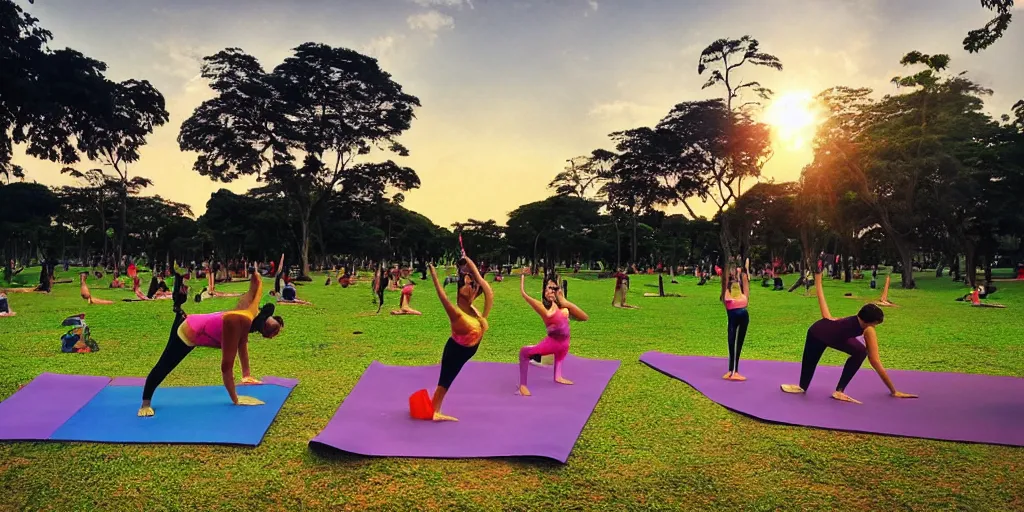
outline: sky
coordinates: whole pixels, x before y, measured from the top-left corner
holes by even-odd
[[[1024,43],[1024,2],[1018,2],[1016,18],[1003,38],[981,54],[967,54],[960,43],[969,30],[981,27],[993,16],[975,0],[193,0],[37,0],[35,4],[16,0],[54,34],[53,48],[71,47],[107,63],[111,80],[147,79],[164,94],[171,121],[155,130],[130,173],[151,178],[155,185],[145,192],[190,205],[198,217],[212,193],[223,187],[241,193],[257,183],[251,178],[224,185],[192,171],[196,154],[179,151],[176,139],[181,124],[212,92],[198,75],[202,57],[236,46],[258,58],[266,70],[275,67],[303,41],[350,48],[375,57],[402,87],[422,101],[411,127],[400,139],[412,154],[396,161],[417,171],[423,186],[406,194],[405,206],[444,226],[470,218],[503,222],[515,207],[551,196],[548,184],[570,158],[611,146],[609,132],[656,124],[677,102],[723,96],[720,89],[700,90],[706,78],[697,74],[698,55],[712,40],[750,35],[783,62],[784,70],[744,69],[739,78],[760,81],[787,104],[835,85],[873,88],[878,95],[897,92],[888,79],[908,72],[897,63],[908,50],[951,54],[953,72],[967,71],[971,78],[996,92],[985,101],[987,110],[998,117],[1024,96],[1024,66],[1019,65]],[[781,134],[773,142],[775,153],[763,170],[764,180],[792,181],[811,158],[810,148]],[[59,173],[61,166],[16,153],[15,162],[26,168],[29,179],[49,185],[75,184],[75,180]],[[696,213],[711,216],[715,206],[697,202]],[[670,213],[683,213],[682,206],[666,208]],[[77,168],[99,167],[84,161]]]

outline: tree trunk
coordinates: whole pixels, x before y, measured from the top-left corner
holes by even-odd
[[[632,264],[636,264],[637,260],[637,215],[634,213],[632,221],[632,239],[631,262]]]
[[[621,267],[621,236],[617,222],[613,217],[613,223],[615,227],[616,233],[616,246],[617,250],[616,261],[616,271]]]
[[[961,277],[959,266],[960,265],[959,258],[959,254],[953,253],[949,255],[950,274],[951,278],[955,281],[959,281]]]
[[[310,229],[309,224],[310,212],[304,211],[300,213],[301,220],[300,224],[301,228],[301,246],[300,250],[301,262],[301,270],[300,277],[304,280],[309,280],[308,276],[309,272]]]
[[[969,242],[965,244],[965,270],[967,274],[968,283],[972,289],[976,286],[977,281],[976,262],[976,252],[973,243]]]
[[[902,285],[904,289],[914,289],[916,285],[913,274],[913,252],[900,240],[893,239],[893,242],[899,252],[903,266],[901,277]]]
[[[117,254],[117,258],[119,261],[124,253],[124,244],[126,228],[127,188],[127,183],[122,183],[120,213],[120,227],[118,235]]]
[[[992,281],[992,259],[991,255],[984,255],[984,270],[985,282],[988,283]]]

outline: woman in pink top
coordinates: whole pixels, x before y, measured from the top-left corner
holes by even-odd
[[[588,315],[575,305],[566,299],[555,275],[549,275],[544,278],[543,301],[538,301],[527,294],[525,287],[525,273],[521,278],[521,294],[526,301],[542,318],[547,329],[547,336],[539,344],[521,347],[519,355],[520,374],[519,395],[530,396],[531,394],[527,387],[527,378],[530,359],[535,356],[554,355],[554,379],[556,383],[571,385],[571,381],[563,378],[561,372],[562,364],[569,351],[570,337],[569,318],[571,317],[579,321],[588,321]]]
[[[400,301],[400,308],[396,310],[391,310],[391,315],[422,315],[422,313],[411,308],[411,297],[415,287],[415,283],[412,279],[408,279],[409,283],[402,287]]]
[[[738,371],[738,362],[749,323],[749,315],[747,311],[749,292],[749,259],[747,259],[745,268],[737,268],[734,274],[730,272],[728,260],[721,277],[722,287],[721,300],[725,306],[728,319],[728,333],[729,365],[728,372],[722,377],[727,380],[740,381],[747,380]],[[740,289],[736,290],[737,283]]]
[[[185,315],[180,306],[187,301],[188,288],[183,283],[181,275],[176,269],[173,292],[175,317],[167,344],[161,357],[147,377],[143,391],[142,404],[138,412],[141,417],[154,416],[154,411],[150,404],[155,390],[172,370],[197,346],[222,349],[221,373],[224,385],[232,402],[237,405],[263,405],[257,398],[236,395],[233,369],[236,355],[241,364],[243,374],[242,383],[260,383],[257,379],[251,377],[248,356],[248,334],[259,331],[265,338],[274,338],[283,329],[283,319],[279,316],[273,316],[274,304],[266,304],[261,310],[258,306],[262,293],[262,280],[254,264],[248,292],[240,298],[234,310],[207,314]]]

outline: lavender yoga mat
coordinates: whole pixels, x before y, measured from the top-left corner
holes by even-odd
[[[619,361],[588,359],[569,355],[564,364],[563,376],[575,382],[574,386],[553,383],[553,368],[530,367],[529,379],[530,397],[518,396],[518,364],[469,361],[455,381],[444,403],[444,413],[459,418],[459,422],[435,422],[412,419],[409,414],[408,396],[425,387],[432,395],[439,375],[439,366],[419,367],[388,366],[375,361],[367,369],[323,431],[310,442],[311,446],[320,445],[362,455],[378,456],[447,458],[470,458],[520,456],[546,457],[565,463],[578,437],[611,378],[618,369]]]
[[[685,382],[718,404],[745,415],[771,422],[847,431],[954,441],[1020,446],[1024,446],[1024,379],[1012,377],[896,370],[886,370],[898,390],[921,395],[916,399],[896,399],[891,397],[875,372],[867,368],[861,369],[845,391],[863,403],[859,405],[835,401],[831,396],[843,368],[836,366],[818,366],[809,390],[804,396],[782,393],[780,384],[799,382],[800,364],[794,362],[741,360],[740,372],[749,379],[745,382],[727,381],[721,378],[728,368],[727,359],[648,352],[641,356],[640,361],[661,372]]]
[[[0,440],[46,440],[62,425],[73,416],[104,388],[110,381],[110,377],[43,373],[13,395],[0,403]]]

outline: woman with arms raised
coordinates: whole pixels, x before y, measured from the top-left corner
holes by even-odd
[[[463,254],[463,258],[459,262],[460,269],[457,284],[457,302],[453,305],[448,298],[441,283],[438,279],[435,267],[430,264],[429,271],[439,298],[449,318],[451,327],[451,335],[446,343],[442,354],[440,375],[432,401],[434,421],[457,421],[456,418],[442,414],[442,405],[445,397],[453,382],[463,367],[477,352],[481,340],[488,327],[487,318],[493,306],[493,292],[480,273],[474,262]],[[484,308],[482,313],[475,308],[473,303],[482,293],[484,297]],[[464,273],[463,267],[469,271]]]

